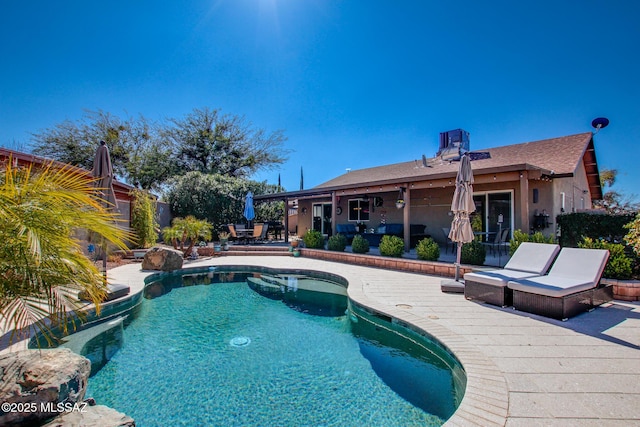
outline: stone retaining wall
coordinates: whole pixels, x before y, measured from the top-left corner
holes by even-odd
[[[640,281],[636,280],[625,280],[609,279],[603,278],[601,281],[602,284],[609,284],[613,285],[614,299],[626,301],[640,301]]]

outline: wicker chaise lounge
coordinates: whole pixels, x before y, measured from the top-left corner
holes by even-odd
[[[558,245],[550,244],[523,242],[516,251],[503,269],[466,273],[464,276],[465,284],[464,288],[465,298],[503,307],[512,305],[512,292],[507,286],[508,282],[512,280],[538,276],[545,274],[548,270],[560,249]]]
[[[508,288],[513,291],[513,304],[515,309],[561,320],[565,320],[575,315],[593,308],[613,298],[612,286],[598,286],[609,256],[609,250],[595,249],[563,248],[548,275],[508,281]]]

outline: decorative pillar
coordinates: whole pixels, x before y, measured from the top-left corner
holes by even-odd
[[[410,222],[411,218],[410,214],[411,204],[411,190],[409,184],[405,184],[405,191],[404,197],[405,203],[403,215],[404,243],[405,248],[405,252],[409,252],[410,248]]]
[[[519,203],[520,215],[520,229],[524,232],[529,234],[530,228],[529,201],[528,191],[529,191],[528,171],[525,170],[520,173],[520,199]]]
[[[283,229],[284,235],[284,242],[287,243],[289,242],[288,236],[289,232],[288,233],[289,225],[289,202],[288,198],[285,197],[283,200],[284,204],[284,231]]]
[[[332,190],[331,195],[332,210],[331,223],[331,227],[332,231],[331,235],[334,236],[336,235],[337,212],[337,199],[336,192]]]

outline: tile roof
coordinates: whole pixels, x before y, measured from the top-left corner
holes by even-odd
[[[505,170],[542,169],[544,174],[552,171],[557,175],[574,174],[592,140],[592,132],[585,133],[543,140],[486,149],[472,150],[476,152],[490,152],[490,158],[473,161],[474,174],[490,173]],[[432,167],[423,167],[421,159],[412,161],[350,171],[313,188],[317,189],[341,187],[375,183],[426,180],[456,175],[458,167],[458,162],[437,164]]]

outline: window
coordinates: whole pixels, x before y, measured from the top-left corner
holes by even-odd
[[[369,221],[369,200],[357,199],[349,200],[348,205],[349,210],[348,213],[348,220],[357,222],[364,221]]]

